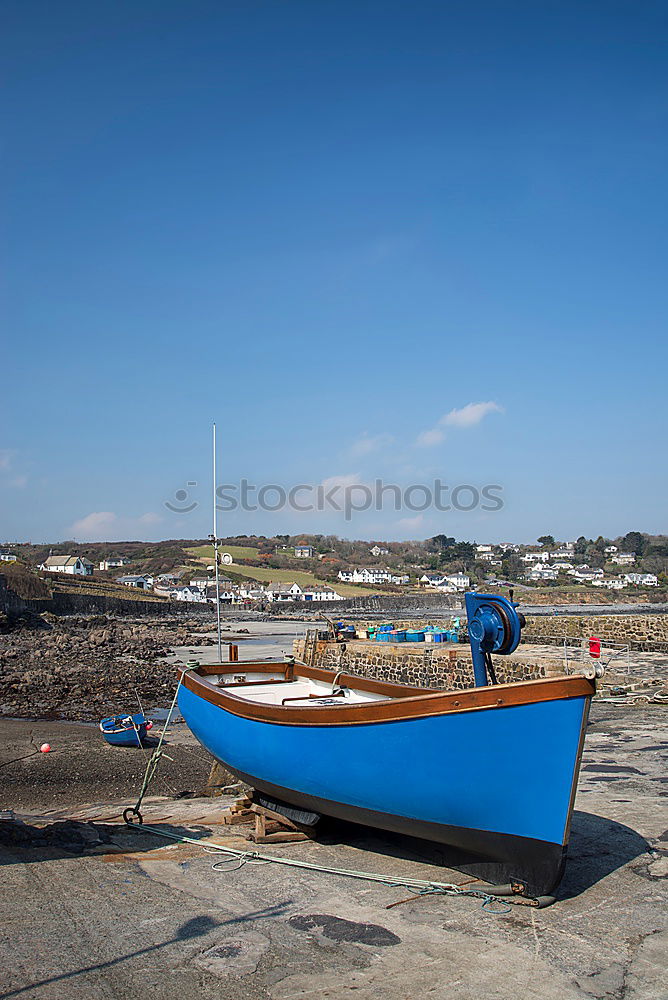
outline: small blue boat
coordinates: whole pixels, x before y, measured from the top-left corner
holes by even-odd
[[[496,884],[513,885],[513,891],[532,897],[550,897],[562,877],[589,705],[596,689],[595,674],[570,675],[498,684],[491,655],[511,653],[519,644],[523,620],[512,602],[497,595],[466,594],[473,664],[472,686],[462,690],[426,689],[367,678],[293,662],[202,665],[183,669],[178,695],[179,710],[197,739],[231,771],[282,808],[280,804],[438,842],[449,847],[448,865]]]
[[[142,747],[151,724],[141,712],[133,715],[118,715],[102,719],[99,726],[105,740],[111,745],[120,746]]]

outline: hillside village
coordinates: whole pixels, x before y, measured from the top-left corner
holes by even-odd
[[[668,587],[668,539],[631,532],[621,538],[556,542],[552,535],[541,536],[535,544],[465,542],[441,534],[419,542],[352,542],[331,536],[265,537],[241,536],[219,542],[219,590],[221,602],[232,605],[270,605],[289,602],[337,602],[356,595],[428,592],[454,594],[473,589],[515,586],[528,590],[588,588],[626,593],[657,592]],[[208,540],[149,542],[66,544],[48,547],[23,544],[0,552],[1,564],[20,563],[43,579],[92,578],[175,601],[216,603],[213,545]]]

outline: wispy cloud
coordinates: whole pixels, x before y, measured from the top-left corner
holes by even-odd
[[[355,485],[360,485],[362,481],[358,473],[349,473],[329,477],[322,480],[320,485],[326,492],[338,487],[343,488]]]
[[[421,432],[418,436],[416,443],[419,447],[430,447],[438,444],[445,438],[445,432],[438,426],[431,429]]]
[[[17,451],[13,449],[6,449],[0,449],[0,480],[3,486],[13,488],[22,489],[28,484],[28,478],[24,473],[20,472],[16,469],[16,461]]]
[[[478,425],[488,414],[496,412],[500,413],[504,412],[503,407],[494,401],[470,403],[460,408],[455,408],[442,416],[433,427],[421,432],[416,439],[417,447],[431,447],[441,443],[446,437],[445,427],[468,428]]]
[[[84,541],[116,541],[128,538],[141,529],[160,523],[163,519],[160,515],[154,512],[147,512],[137,517],[122,517],[111,511],[92,512],[73,523],[70,529],[74,538],[78,538]]]
[[[377,451],[392,444],[395,440],[392,434],[386,433],[382,433],[375,435],[371,435],[365,431],[353,444],[350,449],[350,454],[354,457],[362,457]]]
[[[423,514],[418,514],[413,517],[407,517],[399,519],[395,525],[403,530],[415,530],[421,527],[424,521],[424,517]]]
[[[442,423],[447,426],[466,427],[474,426],[481,422],[488,414],[495,412],[503,413],[503,408],[495,402],[491,401],[486,402],[470,403],[459,409],[454,409],[442,418]]]

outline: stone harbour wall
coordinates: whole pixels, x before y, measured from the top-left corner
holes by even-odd
[[[164,601],[123,598],[102,594],[70,593],[55,592],[51,597],[27,599],[22,598],[7,586],[4,577],[0,576],[0,611],[10,616],[18,616],[26,613],[41,614],[45,612],[59,616],[108,614],[112,615],[153,618],[164,617],[200,617],[211,620],[215,617],[213,605],[178,601]]]
[[[471,687],[473,682],[473,671],[469,647],[448,644],[388,644],[355,639],[344,644],[326,641],[318,641],[313,658],[307,652],[304,639],[296,639],[293,649],[296,658],[317,666],[362,676],[429,688],[464,689]],[[557,652],[553,658],[540,652],[518,651],[510,656],[495,658],[495,668],[500,682],[537,679],[563,674],[562,660]]]
[[[526,626],[523,630],[521,645],[563,645],[563,639],[587,640],[591,637],[597,637],[605,643],[616,643],[627,644],[632,650],[652,652],[668,652],[668,615],[663,614],[585,615],[556,614],[552,615],[526,615]],[[454,611],[450,614],[430,616],[427,623],[447,630],[452,628],[453,619],[458,616],[461,622],[459,631],[460,643],[468,643],[465,613]],[[425,627],[425,620],[408,617],[390,617],[396,629],[420,629]],[[356,620],[355,625],[362,630],[368,623]]]
[[[586,640],[594,636],[609,643],[613,642],[627,644],[634,650],[657,652],[668,652],[668,615],[607,615],[585,616],[574,615],[536,616],[527,616],[527,627],[523,630],[522,643],[534,643],[553,644],[563,642],[564,638],[569,638]]]

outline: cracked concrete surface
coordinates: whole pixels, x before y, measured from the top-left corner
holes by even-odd
[[[665,758],[668,741],[666,708],[595,705],[585,746],[584,764],[572,827],[570,859],[557,904],[545,911],[516,906],[503,916],[487,914],[476,899],[429,895],[386,910],[387,905],[410,896],[405,890],[257,863],[226,872],[211,870],[218,857],[191,845],[176,845],[144,833],[116,829],[113,846],[104,845],[77,857],[46,849],[4,850],[0,959],[4,973],[0,996],[41,1000],[125,998],[140,991],[156,999],[292,1000],[296,998],[355,996],[359,1000],[498,998],[657,1000],[668,997],[668,819]],[[260,848],[264,852],[374,872],[464,882],[464,875],[442,868],[443,851],[433,845],[341,824],[329,824],[318,841]],[[247,849],[243,827],[217,825],[224,800],[150,801],[147,820],[167,829],[192,829],[200,839]],[[76,811],[79,816],[111,817],[117,807],[107,803]]]

